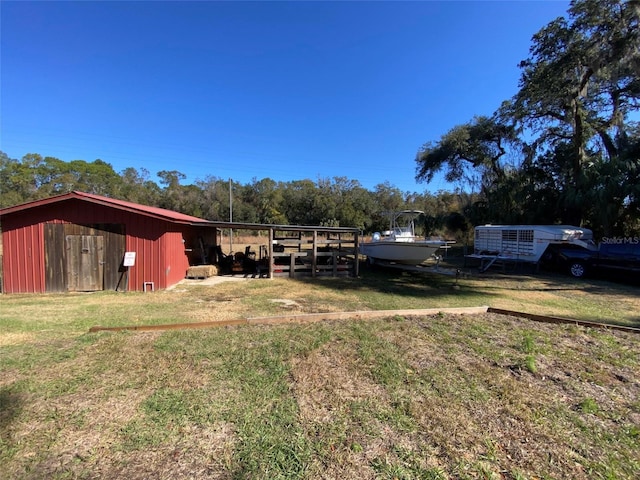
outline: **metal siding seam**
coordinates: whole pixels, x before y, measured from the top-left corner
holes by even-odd
[[[13,283],[13,292],[21,292],[22,285],[21,284],[21,279],[20,270],[23,266],[24,259],[21,260],[21,258],[18,254],[18,245],[20,245],[20,229],[13,230],[13,236],[12,251],[10,252],[11,258],[11,265],[12,263],[11,271]],[[22,254],[26,256],[28,249],[25,245],[25,250]]]
[[[179,230],[177,231],[170,232],[170,248],[166,257],[165,258],[165,272],[167,272],[165,276],[166,280],[165,288],[166,288],[177,283],[184,278],[186,271],[185,263],[188,264],[184,250],[184,244],[182,243],[183,235],[183,231]]]
[[[129,284],[129,288],[135,291],[139,290],[138,286],[143,273],[142,271],[144,264],[144,252],[142,251],[140,239],[139,237],[131,237],[131,244],[130,251],[136,251],[136,263],[134,271]]]
[[[27,277],[26,272],[32,257],[32,247],[30,243],[27,243],[28,238],[25,234],[24,228],[20,228],[18,232],[16,245],[26,245],[26,251],[24,256],[16,255],[18,269],[16,269],[18,289],[22,292],[27,293],[29,292],[27,282]]]
[[[42,236],[41,230],[42,228],[42,223],[35,223],[30,228],[30,235],[32,239],[33,251],[35,255],[33,261],[33,271],[31,276],[34,292],[42,293],[43,291],[42,287],[43,273],[43,259]]]
[[[3,288],[6,293],[16,293],[16,283],[14,262],[16,241],[15,240],[16,230],[11,230],[7,232],[3,232],[3,267],[4,277]]]
[[[24,228],[20,230],[22,234],[21,243],[28,246],[28,254],[25,258],[23,263],[19,271],[21,279],[22,290],[26,292],[33,293],[33,285],[28,274],[33,264],[34,254],[35,254],[34,250],[31,236],[29,235],[28,228]]]
[[[166,255],[166,232],[163,232],[158,224],[154,222],[155,223],[154,227],[158,235],[153,237],[158,239],[150,241],[150,246],[152,262],[153,270],[151,276],[154,280],[159,288],[164,288],[164,283],[165,279],[163,273],[165,262],[164,256]]]
[[[44,223],[39,223],[34,225],[34,233],[37,245],[38,257],[38,273],[37,277],[38,283],[38,292],[43,293],[45,292],[44,283],[45,270],[44,265]]]

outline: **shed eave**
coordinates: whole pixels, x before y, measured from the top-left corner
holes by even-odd
[[[77,199],[83,201],[112,208],[166,221],[177,224],[188,225],[197,225],[201,223],[207,223],[207,220],[201,219],[169,210],[163,213],[164,209],[142,205],[137,206],[137,204],[81,192],[72,191],[68,193],[0,209],[0,223],[3,216],[14,214],[42,206],[50,205],[73,199]]]

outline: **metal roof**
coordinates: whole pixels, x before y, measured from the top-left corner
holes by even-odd
[[[154,207],[97,195],[77,191],[73,191],[68,193],[59,195],[14,206],[0,209],[0,216],[23,211],[41,206],[58,203],[72,199],[76,199],[123,210],[179,223],[196,224],[207,223],[207,220],[166,209]]]

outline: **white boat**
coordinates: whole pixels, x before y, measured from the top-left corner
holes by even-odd
[[[374,233],[371,241],[359,244],[360,254],[366,255],[368,263],[375,263],[379,261],[408,265],[418,265],[431,258],[440,248],[448,243],[440,240],[421,240],[416,238],[414,220],[425,212],[417,210],[404,210],[389,213],[390,221],[390,227],[388,231]]]

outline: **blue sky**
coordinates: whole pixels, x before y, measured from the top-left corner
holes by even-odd
[[[211,176],[245,183],[268,177],[278,181],[343,177],[358,180],[366,189],[387,181],[403,191],[420,192],[454,188],[438,180],[428,184],[415,182],[415,154],[426,141],[436,141],[453,126],[472,120],[474,115],[489,115],[516,92],[520,73],[517,64],[527,57],[532,35],[553,19],[566,13],[568,1],[540,1],[290,2],[48,2],[1,2],[0,149],[14,159],[33,152],[66,160],[105,160],[118,172],[128,167],[145,168],[153,175],[160,170],[177,170],[187,175],[184,185]]]

